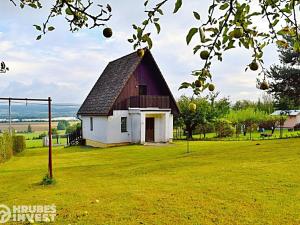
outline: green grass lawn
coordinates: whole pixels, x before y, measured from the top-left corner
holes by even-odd
[[[14,205],[27,204],[56,204],[58,210],[55,224],[80,224],[84,225],[107,224],[121,225],[126,224],[224,224],[228,225],[241,224],[300,224],[300,139],[284,140],[260,141],[258,146],[257,141],[229,142],[190,142],[191,153],[186,153],[186,142],[179,142],[166,146],[140,146],[136,145],[105,149],[99,149],[75,147],[69,148],[56,147],[54,151],[54,174],[58,183],[52,186],[42,186],[38,184],[47,171],[47,148],[29,149],[0,166],[0,204]]]
[[[35,139],[40,136],[39,135],[44,133],[46,134],[49,132],[45,131],[34,131],[36,132],[28,133],[17,133],[17,135],[19,135],[24,136],[26,140],[26,144],[27,148],[36,148],[43,147],[43,140],[41,139]],[[53,142],[56,146],[56,144],[66,145],[67,143],[67,139],[65,138],[59,138],[58,143],[57,140],[54,136],[53,141]],[[60,135],[64,135],[65,134],[65,130],[58,130],[58,134]]]
[[[255,140],[272,139],[279,139],[280,137],[280,130],[278,129],[276,129],[274,133],[271,137],[261,137],[261,133],[257,131],[255,131],[250,134],[250,132],[246,132],[248,133],[244,136],[245,135],[241,134],[237,136],[235,134],[231,137],[219,138],[216,137],[216,133],[207,133],[205,139],[208,140],[233,141]],[[296,137],[300,137],[300,131],[288,131],[288,129],[283,129],[283,133],[282,137],[285,138]],[[194,134],[193,137],[195,140],[200,139],[204,139],[204,138],[203,134]],[[174,131],[174,137],[176,137],[178,136],[178,139],[185,139],[186,137],[187,136],[183,135],[183,132],[181,132],[181,138],[179,134],[176,136],[176,131]],[[267,130],[263,133],[267,134],[271,134],[271,130]]]

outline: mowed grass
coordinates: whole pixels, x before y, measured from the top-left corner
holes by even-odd
[[[251,133],[251,135],[249,131],[245,136],[243,134],[239,134],[237,137],[235,133],[232,137],[217,138],[216,133],[207,133],[205,139],[208,140],[232,141],[232,140],[236,141],[255,140],[261,140],[268,139],[266,140],[274,139],[278,139],[281,137],[279,129],[276,129],[273,135],[269,137],[262,137],[261,135],[262,133],[257,131]],[[291,138],[300,137],[300,132],[299,130],[295,131],[288,131],[288,129],[283,129],[282,134],[282,138]],[[174,131],[174,137],[176,137],[181,140],[186,139],[186,135],[185,137],[183,130],[181,133],[181,137],[179,133],[179,132]],[[194,134],[193,137],[195,140],[200,139],[204,140],[204,138],[203,134]],[[267,134],[271,135],[272,132],[270,130],[266,130],[263,134]]]
[[[47,149],[29,149],[6,163],[0,165],[0,203],[10,205],[31,204],[57,204],[57,215],[55,224],[80,224],[84,225],[107,224],[208,224],[224,224],[228,225],[241,224],[300,224],[300,139],[291,139],[287,140],[228,142],[190,142],[190,153],[186,153],[186,142],[179,142],[165,146],[140,146],[136,145],[104,149],[83,148],[79,147],[65,148],[54,148],[54,173],[57,183],[52,186],[41,186],[37,184],[47,172]]]

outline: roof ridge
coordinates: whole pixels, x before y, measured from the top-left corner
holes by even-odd
[[[108,63],[113,63],[114,62],[122,59],[128,57],[133,54],[136,54],[136,51],[132,52],[119,58],[113,60]],[[151,51],[146,47],[142,49],[146,50],[144,51]]]

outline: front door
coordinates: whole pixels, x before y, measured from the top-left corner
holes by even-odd
[[[154,142],[154,118],[146,118],[146,138],[145,136],[146,142]]]

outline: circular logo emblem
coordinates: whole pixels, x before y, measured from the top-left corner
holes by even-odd
[[[5,205],[0,205],[0,224],[3,223],[1,224],[8,222],[10,220],[11,216],[11,212],[10,208]]]

